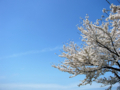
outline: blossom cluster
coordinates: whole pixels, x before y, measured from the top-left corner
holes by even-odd
[[[97,24],[93,24],[93,23],[89,21],[88,17],[86,17],[85,21],[83,18],[83,23],[81,27],[78,27],[78,30],[82,33],[81,35],[83,39],[81,40],[86,43],[85,44],[83,48],[82,48],[73,42],[69,42],[71,43],[68,45],[64,45],[63,48],[64,52],[63,50],[62,54],[58,56],[66,58],[64,62],[63,62],[59,65],[53,65],[54,68],[58,68],[61,71],[67,72],[74,75],[69,77],[73,77],[82,74],[86,75],[86,77],[79,85],[79,86],[82,85],[90,84],[94,81],[101,83],[105,85],[112,85],[116,83],[120,82],[120,6],[118,6],[111,4],[110,8],[111,10],[110,14],[109,15],[106,19],[108,20],[106,21],[101,23],[101,25],[97,25],[99,24],[97,20]],[[99,76],[103,75],[107,72],[110,72],[115,76],[113,77],[110,76],[109,79],[105,78],[99,78]],[[102,11],[105,12],[106,8]]]

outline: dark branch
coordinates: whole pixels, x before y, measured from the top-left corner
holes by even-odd
[[[110,6],[112,4],[107,0],[105,1],[107,1]]]
[[[120,69],[108,66],[102,68],[112,69],[113,70],[120,71]]]
[[[102,69],[103,68],[98,68],[100,69],[97,69],[89,71],[83,71],[86,72],[95,72]]]
[[[114,55],[113,54],[112,56],[115,61],[116,59]]]
[[[109,16],[109,15],[106,11],[105,13]]]
[[[99,45],[101,47],[105,48],[112,53],[118,56],[118,57],[120,56],[111,50],[106,46],[101,43],[97,40],[96,41]]]
[[[118,57],[119,57],[119,55],[116,50],[114,44],[111,36],[109,36],[112,43],[113,49],[114,47],[114,50]]]
[[[118,75],[114,70],[113,72],[118,79],[120,80],[120,76],[118,76]]]
[[[113,54],[112,56],[115,61],[116,59],[114,55]],[[119,68],[120,66],[119,62],[115,62],[118,64]]]
[[[117,1],[120,3],[120,1],[118,0]]]
[[[120,65],[119,62],[115,62],[118,64],[118,65],[120,69]]]

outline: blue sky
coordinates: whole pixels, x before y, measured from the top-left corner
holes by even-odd
[[[89,19],[94,22],[103,15],[102,10],[104,8],[108,8],[109,10],[109,4],[104,0],[0,0],[0,43],[1,41],[0,48],[0,90],[91,90],[95,89],[99,90],[103,90],[103,88],[98,87],[101,85],[94,83],[90,87],[89,85],[81,87],[76,86],[80,83],[80,81],[86,76],[81,75],[73,78],[69,78],[70,74],[63,72],[60,71],[52,67],[51,68],[52,63],[59,63],[60,60],[64,60],[63,59],[59,57],[54,53],[60,54],[60,50],[62,50],[62,47],[63,43],[66,43],[73,39],[73,41],[80,44],[82,43],[80,39],[78,38],[80,37],[78,33],[77,27],[76,25],[80,23],[80,18],[78,17],[82,17],[84,18],[86,14],[88,14],[90,18]],[[111,2],[115,4],[120,4],[115,0],[108,0]]]

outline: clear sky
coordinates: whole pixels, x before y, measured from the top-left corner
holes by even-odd
[[[63,72],[59,71],[59,70],[52,67],[51,68],[52,63],[58,64],[60,60],[64,60],[53,53],[61,54],[59,50],[62,50],[62,47],[63,43],[70,42],[67,40],[74,40],[74,42],[78,43],[82,43],[80,39],[78,38],[80,37],[78,33],[77,27],[76,25],[80,23],[80,18],[78,17],[82,17],[84,18],[86,14],[88,14],[91,21],[95,22],[97,18],[101,18],[101,15],[106,15],[102,13],[102,9],[105,8],[109,9],[109,4],[104,0],[0,0],[0,90],[91,90],[95,89],[99,90],[103,90],[103,88],[98,87],[101,85],[94,83],[90,86],[89,85],[81,87],[77,86],[84,77],[83,75],[78,76],[73,78],[69,78],[70,74]],[[111,3],[118,4],[117,0],[109,0]]]

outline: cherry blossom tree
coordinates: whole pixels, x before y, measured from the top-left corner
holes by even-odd
[[[92,24],[94,23],[90,22],[88,17],[87,15],[85,19],[82,19],[83,22],[81,27],[78,27],[79,31],[83,34],[81,34],[83,39],[82,40],[84,43],[85,41],[84,47],[82,48],[78,45],[73,42],[71,42],[67,45],[63,45],[63,51],[61,55],[58,56],[60,57],[67,58],[59,65],[53,65],[53,67],[58,69],[61,71],[67,72],[74,75],[70,76],[70,77],[74,77],[78,75],[82,74],[86,75],[86,77],[78,86],[89,84],[92,84],[93,80],[94,81],[98,83],[101,83],[106,86],[107,85],[109,85],[109,88],[106,90],[111,90],[112,85],[117,84],[115,83],[120,83],[120,6],[118,6],[111,4],[110,7],[110,13],[108,14],[108,18],[107,16],[104,21],[100,22],[99,21],[100,19],[97,20],[96,23]],[[105,76],[105,75],[107,72],[111,72],[110,76],[108,77]],[[102,12],[107,13],[107,10],[105,9],[102,10],[104,11]],[[105,77],[99,77],[103,75]]]

